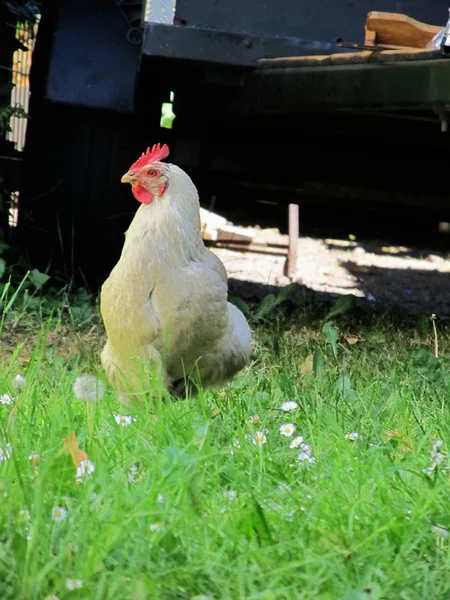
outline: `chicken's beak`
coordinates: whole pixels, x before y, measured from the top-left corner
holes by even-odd
[[[121,179],[121,183],[127,183],[134,184],[136,181],[136,177],[133,176],[128,173],[127,173],[123,175]]]

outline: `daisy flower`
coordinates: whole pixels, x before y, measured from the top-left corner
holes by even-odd
[[[0,463],[4,461],[6,462],[10,457],[11,459],[12,451],[12,445],[8,442],[5,447],[0,447]]]
[[[289,494],[292,490],[291,486],[290,486],[286,483],[283,482],[279,484],[278,483],[278,487],[280,491],[285,492],[289,492]]]
[[[160,493],[157,496],[157,503],[162,504],[164,501],[164,495]]]
[[[54,506],[56,507],[53,507],[51,515],[53,520],[56,522],[60,522],[66,519],[67,515],[67,511],[65,508],[58,506]]]
[[[8,394],[2,394],[4,395],[0,396],[0,404],[5,405],[11,405],[14,401],[12,397]]]
[[[354,441],[358,439],[360,439],[360,437],[359,433],[355,432],[351,432],[353,433],[349,433],[345,434],[345,438],[349,440]]]
[[[252,440],[254,445],[261,446],[267,442],[267,437],[263,432],[259,431],[257,431],[254,438]]]
[[[82,483],[83,479],[90,477],[94,473],[95,469],[95,465],[89,460],[82,460],[76,472],[76,479],[77,483]]]
[[[291,423],[287,423],[280,426],[280,432],[282,436],[288,437],[292,436],[295,430],[295,426]]]
[[[83,587],[83,581],[80,579],[73,578],[69,578],[67,579],[66,580],[66,587],[67,589],[72,591],[76,589],[79,589]]]
[[[298,406],[297,402],[293,401],[285,401],[281,406],[281,410],[282,410],[285,412],[292,412],[298,408]]]
[[[28,457],[28,458],[32,463],[34,465],[38,465],[39,463],[40,458],[38,453],[32,452]]]
[[[91,375],[84,374],[78,377],[77,377],[72,387],[75,397],[79,400],[83,400],[91,402],[95,402],[102,399],[105,393],[105,386],[104,382]]]
[[[128,475],[128,481],[131,485],[132,484],[136,483],[138,481],[139,471],[137,465],[133,465],[129,468]]]
[[[223,493],[224,497],[228,498],[231,501],[235,500],[237,496],[237,494],[235,490],[225,490]]]
[[[46,596],[44,600],[60,600],[59,597],[53,594],[49,594],[51,595]]]
[[[161,522],[155,522],[150,524],[150,530],[153,532],[160,532],[164,531],[165,527],[164,526]]]
[[[115,413],[114,418],[117,424],[122,426],[123,427],[129,426],[133,421],[136,421],[136,419],[130,416],[116,414]]]
[[[30,517],[30,512],[26,509],[21,509],[19,513],[19,516],[24,520],[30,520],[31,516]]]
[[[298,436],[293,439],[290,444],[290,448],[299,448],[303,442],[303,438],[302,436]]]
[[[256,414],[249,417],[249,422],[254,425],[259,424],[261,421],[259,415]]]

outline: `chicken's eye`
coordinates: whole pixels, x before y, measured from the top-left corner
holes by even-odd
[[[148,172],[148,175],[151,177],[153,177],[157,175],[158,173],[158,171],[154,169],[150,169]]]

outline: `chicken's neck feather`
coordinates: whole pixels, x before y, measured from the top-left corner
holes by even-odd
[[[201,260],[205,252],[205,248],[201,235],[200,208],[197,190],[191,180],[186,173],[174,165],[168,165],[168,171],[169,185],[163,197],[159,198],[155,197],[151,204],[140,206],[126,234],[126,240],[123,248],[121,260],[140,263],[145,262],[151,270],[159,271],[168,267],[172,268],[184,266],[193,260]]]

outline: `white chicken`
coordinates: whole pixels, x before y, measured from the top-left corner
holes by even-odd
[[[158,376],[172,395],[182,396],[188,392],[195,393],[195,385],[199,383],[204,387],[223,383],[230,379],[248,363],[252,347],[251,331],[243,313],[227,301],[227,274],[219,258],[205,247],[201,235],[199,198],[196,188],[188,175],[176,165],[160,162],[169,155],[169,148],[158,144],[141,156],[120,181],[131,183],[133,195],[141,204],[127,232],[121,257],[101,289],[100,308],[108,338],[100,357],[111,385],[117,389],[120,399],[126,403],[156,389]]]

